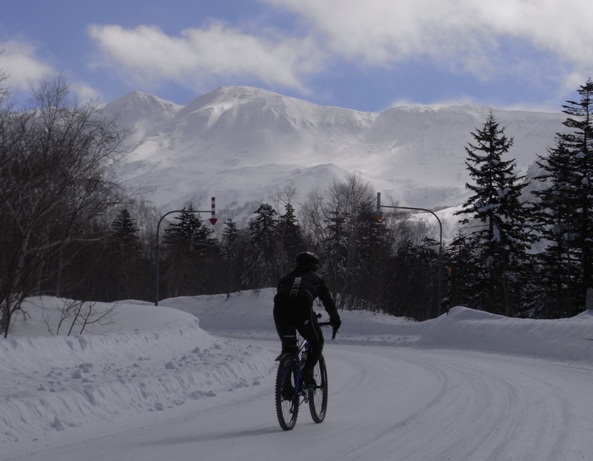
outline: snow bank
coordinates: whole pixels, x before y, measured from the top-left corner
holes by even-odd
[[[200,302],[196,302],[196,298],[189,297],[165,300],[160,303],[199,317],[201,326],[208,331],[234,336],[266,338],[277,340],[272,314],[274,289],[265,289],[257,292],[249,292],[235,293],[230,296],[220,295],[200,297]],[[366,311],[344,311],[340,313],[344,321],[339,333],[338,341],[344,343],[392,344],[407,345],[415,342],[426,325],[409,320],[379,313],[373,313]],[[323,315],[321,321],[327,321],[328,317],[322,305],[317,304],[314,309]],[[325,336],[329,336],[328,330]]]
[[[195,399],[204,398],[245,386],[257,385],[261,377],[270,373],[274,358],[272,353],[250,343],[229,338],[214,337],[200,328],[196,317],[171,308],[142,305],[121,304],[117,309],[115,323],[102,326],[107,332],[72,337],[52,336],[37,336],[19,336],[19,331],[44,331],[39,320],[42,311],[58,312],[59,300],[37,299],[26,307],[32,319],[18,321],[12,336],[0,342],[0,417],[0,441],[17,440],[24,436],[35,438],[41,433],[80,425],[90,420],[105,419],[141,412],[164,410]],[[97,308],[109,309],[108,305],[97,304]]]
[[[51,298],[30,299],[25,307],[30,317],[16,317],[10,337],[0,340],[0,443],[24,438],[35,439],[48,432],[82,425],[93,420],[108,420],[125,415],[164,410],[192,401],[249,386],[257,386],[262,378],[273,373],[279,345],[272,319],[273,289],[246,292],[215,296],[186,297],[163,300],[157,308],[149,303],[134,301],[121,302],[107,323],[89,325],[83,336],[52,336],[63,300]],[[510,319],[456,306],[448,314],[427,322],[417,322],[376,313],[357,311],[342,311],[343,325],[336,342],[375,346],[465,349],[591,364],[593,355],[593,312],[588,311],[574,318],[555,320]],[[98,312],[109,309],[112,305],[97,303],[94,307]]]
[[[574,361],[593,363],[593,312],[587,311],[573,318],[553,320],[512,319],[462,307],[454,307],[449,313],[429,322],[416,345],[421,347],[466,349],[535,357],[539,358]]]

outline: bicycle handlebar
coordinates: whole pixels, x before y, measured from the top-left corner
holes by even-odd
[[[319,322],[318,325],[321,326],[332,326],[332,323],[328,321],[329,322]],[[332,332],[332,340],[334,340],[336,336],[337,330],[334,328]],[[319,313],[318,315],[320,315]]]

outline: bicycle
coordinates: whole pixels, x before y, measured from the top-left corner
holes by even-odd
[[[278,421],[282,429],[286,431],[294,428],[297,420],[300,404],[308,403],[312,419],[316,423],[321,423],[325,418],[328,401],[328,388],[327,371],[323,354],[314,368],[315,387],[303,387],[302,371],[310,348],[309,342],[301,337],[293,351],[283,353],[276,359],[279,363],[276,377],[275,392],[275,404]],[[330,326],[331,322],[320,322],[319,326]],[[336,336],[334,331],[332,339]]]

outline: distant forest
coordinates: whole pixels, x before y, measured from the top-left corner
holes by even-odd
[[[434,318],[456,304],[512,317],[554,318],[574,315],[588,307],[587,294],[593,286],[593,82],[588,81],[578,89],[579,98],[562,106],[566,119],[552,146],[538,156],[539,175],[529,180],[517,173],[513,154],[513,141],[491,112],[465,148],[471,195],[458,212],[460,229],[456,237],[442,246],[434,237],[434,224],[413,218],[411,211],[392,203],[378,213],[376,192],[356,174],[323,190],[310,193],[296,211],[292,198],[298,192],[287,187],[274,203],[260,203],[244,228],[231,219],[217,223],[218,233],[192,203],[163,220],[155,208],[123,188],[116,177],[117,165],[123,161],[126,132],[113,121],[102,117],[95,104],[78,104],[71,96],[67,83],[61,78],[43,83],[35,92],[29,109],[15,111],[5,77],[0,76],[0,329],[6,336],[13,315],[27,315],[21,310],[24,298],[47,295],[82,301],[111,301],[135,299],[153,302],[170,297],[228,293],[274,287],[281,275],[292,268],[296,254],[305,250],[316,252],[322,260],[321,270],[342,310],[362,309],[422,320]]]

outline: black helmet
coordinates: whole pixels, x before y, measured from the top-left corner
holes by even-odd
[[[296,262],[298,266],[308,267],[314,270],[318,269],[319,263],[319,257],[314,254],[310,252],[300,252],[296,257]]]

